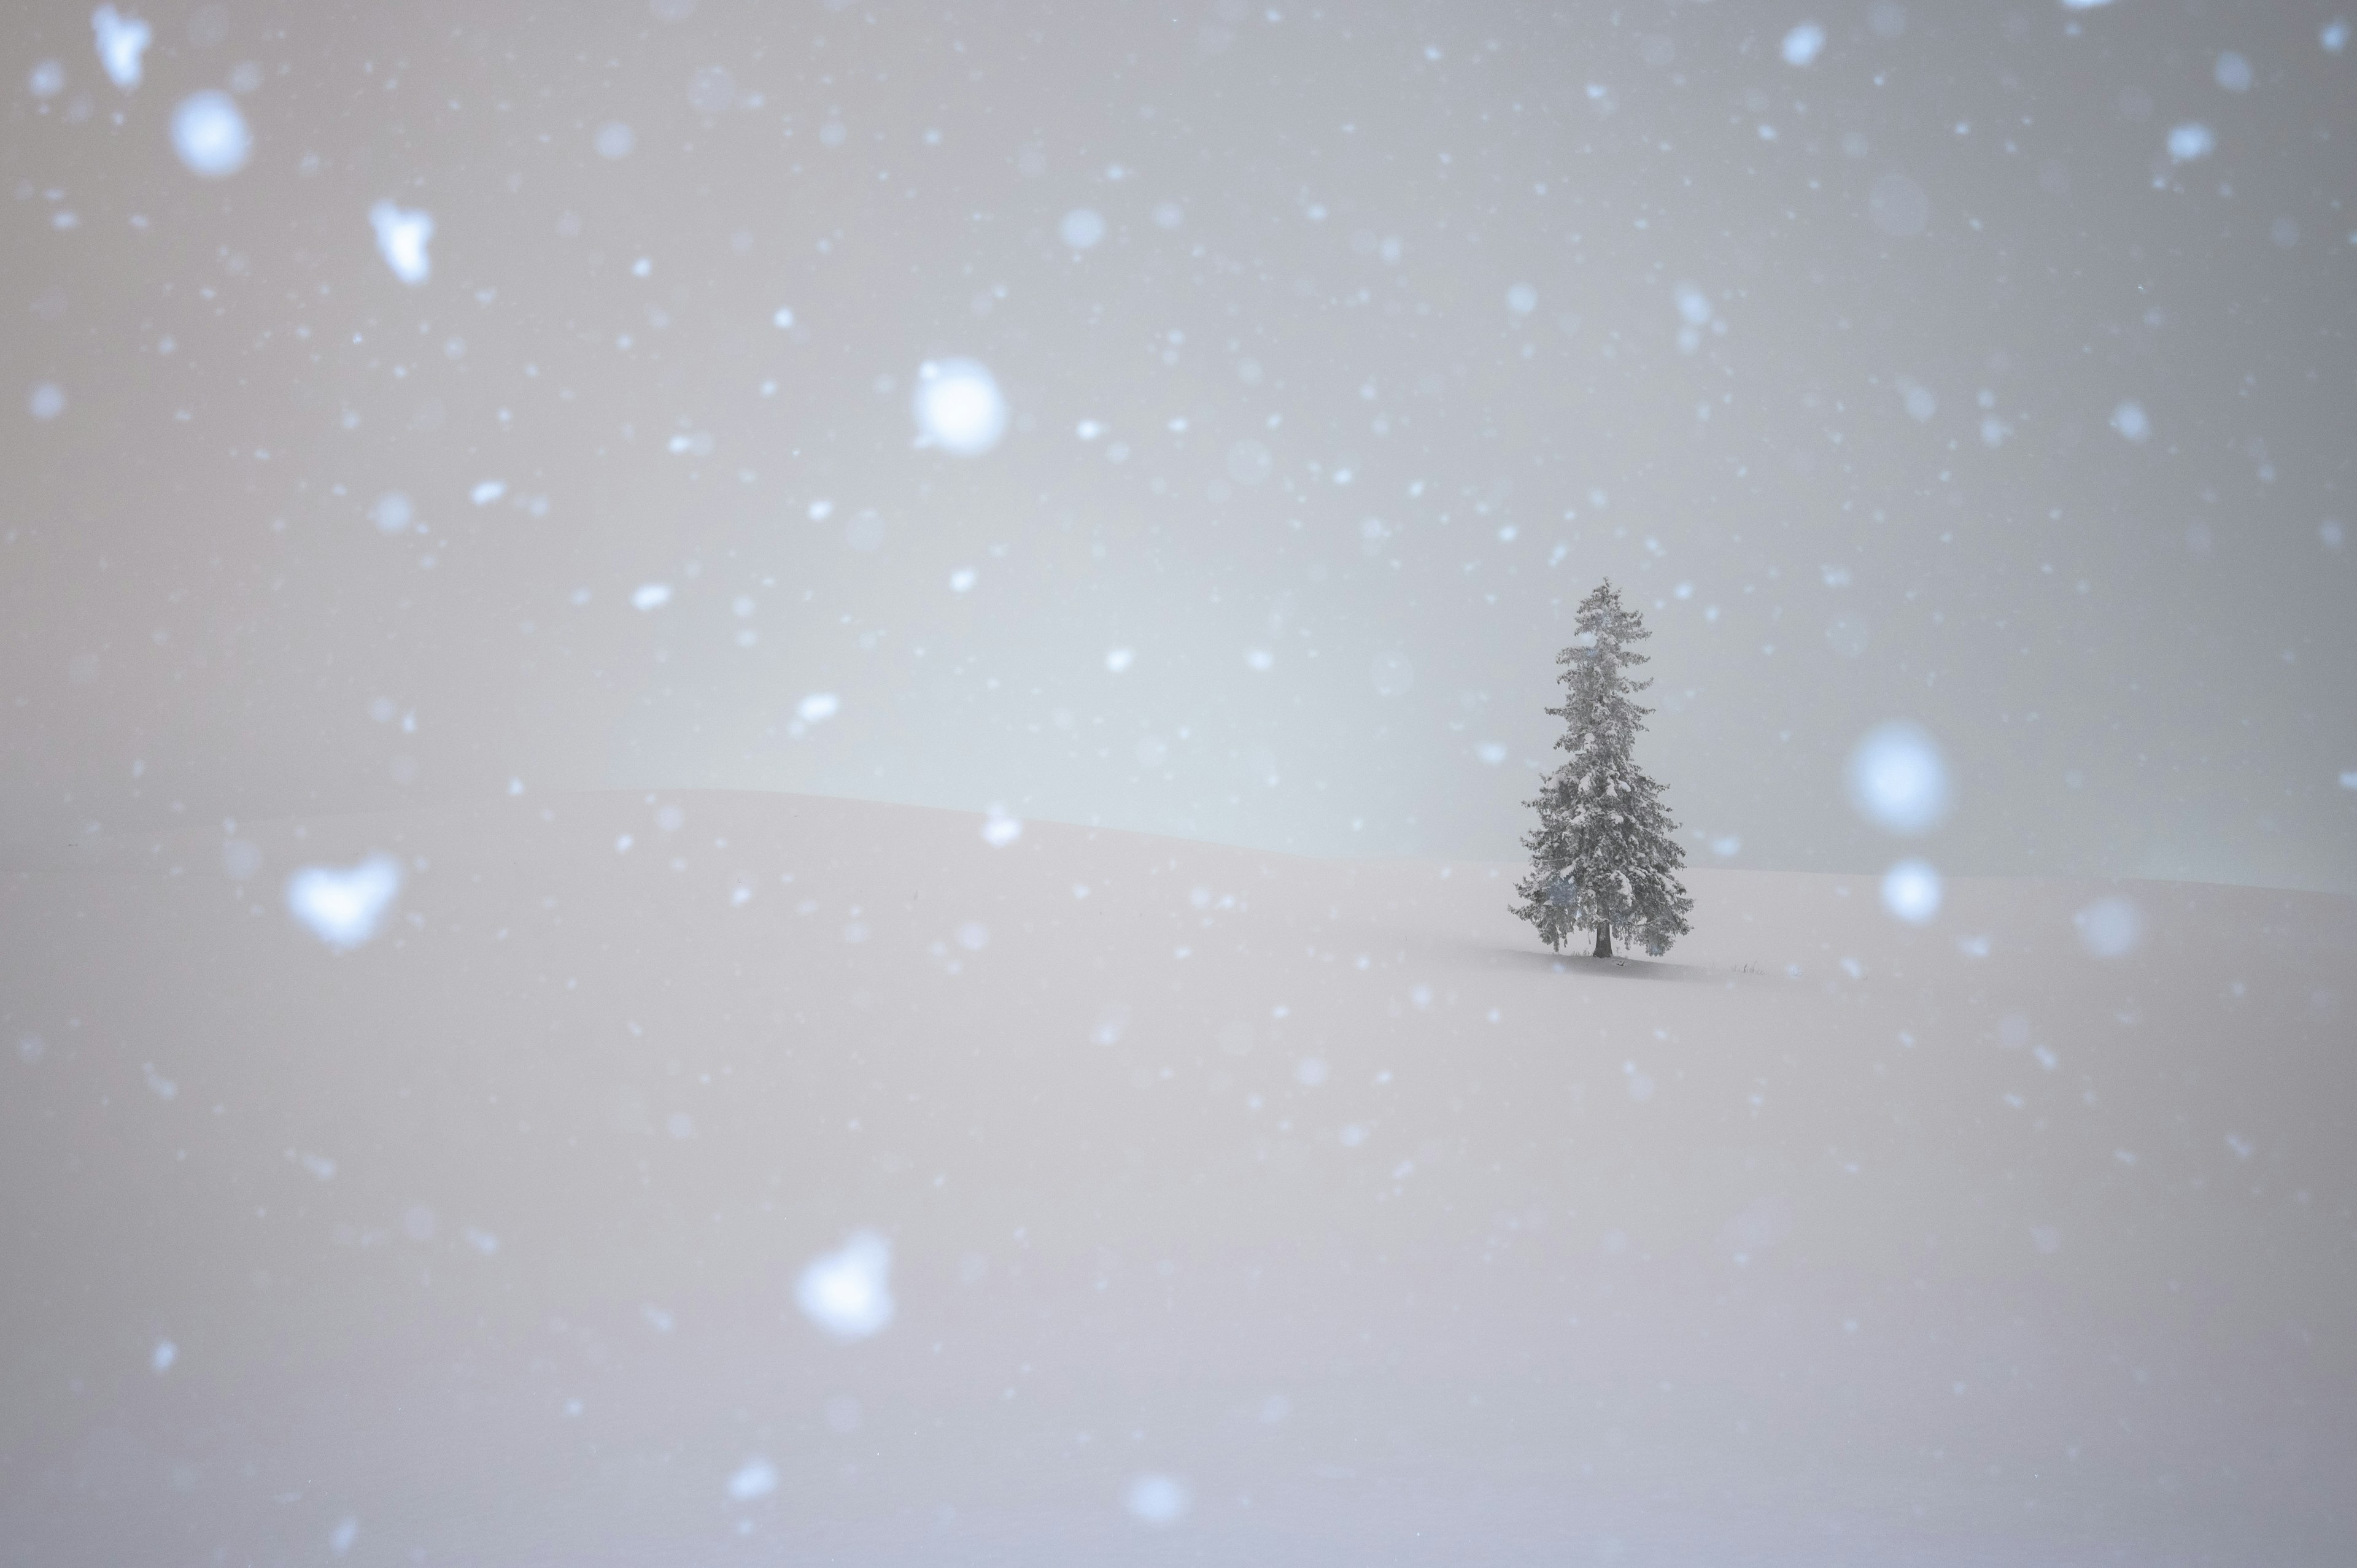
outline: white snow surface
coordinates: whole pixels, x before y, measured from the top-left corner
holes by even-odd
[[[779,794],[533,790],[434,809],[237,822],[264,865],[350,868],[398,852],[406,880],[367,945],[329,962],[303,926],[258,917],[219,875],[219,821],[150,837],[124,828],[17,858],[0,879],[0,987],[15,1039],[0,1114],[14,1215],[0,1302],[23,1376],[0,1405],[0,1529],[26,1562],[172,1562],[188,1541],[249,1540],[255,1556],[320,1562],[338,1520],[368,1520],[351,1550],[482,1563],[659,1561],[748,1527],[765,1559],[917,1563],[990,1554],[1053,1564],[1297,1557],[1299,1542],[1362,1542],[1369,1562],[1484,1563],[1624,1561],[1879,1563],[1934,1510],[1943,1560],[2329,1562],[2346,1541],[2345,1477],[2357,1470],[2346,1307],[2357,1286],[2341,1199],[2357,1187],[2357,912],[2347,898],[2213,886],[1949,877],[1921,925],[1885,909],[1879,877],[1690,868],[1695,931],[1661,961],[1549,954],[1508,911],[1514,863],[1311,860],[1039,821],[994,850],[982,814]],[[78,1473],[146,1500],[104,1509],[48,1478]],[[2104,899],[2134,904],[2134,942],[2117,949]],[[162,1379],[149,1370],[165,1331],[187,1355]],[[169,1101],[139,1086],[150,1063],[179,1084]]]

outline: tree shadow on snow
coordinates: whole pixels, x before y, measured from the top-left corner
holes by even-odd
[[[1594,979],[1635,982],[1727,984],[1741,977],[1730,970],[1667,960],[1623,954],[1609,958],[1466,942],[1458,949],[1464,956],[1477,958],[1519,971],[1538,970]]]
[[[1620,955],[1603,959],[1587,954],[1514,953],[1511,955],[1519,964],[1590,978],[1663,983],[1714,983],[1731,978],[1706,966],[1641,956]]]

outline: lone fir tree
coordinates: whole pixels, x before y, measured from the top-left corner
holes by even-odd
[[[1533,866],[1515,889],[1524,902],[1512,912],[1535,925],[1543,940],[1557,950],[1577,928],[1595,929],[1595,956],[1611,957],[1615,935],[1657,957],[1687,930],[1692,900],[1675,875],[1684,861],[1658,783],[1635,766],[1633,743],[1650,710],[1632,700],[1652,682],[1631,679],[1629,671],[1648,661],[1631,646],[1651,636],[1607,580],[1579,605],[1575,626],[1583,640],[1558,654],[1566,702],[1547,712],[1566,721],[1566,731],[1555,744],[1569,758],[1545,779],[1534,801],[1540,825],[1523,838]]]

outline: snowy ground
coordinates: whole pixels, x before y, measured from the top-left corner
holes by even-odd
[[[20,1563],[674,1564],[750,1563],[2346,1563],[2357,1462],[2357,915],[2347,899],[2207,886],[1952,881],[1942,918],[1918,929],[1883,913],[1869,878],[1696,871],[1696,935],[1666,961],[1552,959],[1505,912],[1511,867],[1318,862],[1034,822],[997,847],[973,816],[804,798],[527,796],[481,809],[243,826],[243,883],[226,877],[220,835],[66,847],[1,872],[0,1535]],[[375,940],[339,954],[288,916],[288,875],[399,854],[407,880]],[[865,1230],[889,1243],[888,1291],[835,1300],[838,1337],[797,1303],[804,1268]],[[2126,957],[2091,956],[2072,914],[2125,893],[2144,922]]]

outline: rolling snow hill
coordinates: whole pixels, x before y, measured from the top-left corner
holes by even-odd
[[[1695,936],[1663,961],[1555,958],[1507,913],[1512,866],[1319,860],[831,799],[697,794],[525,797],[488,806],[66,847],[1,871],[0,1535],[23,1563],[662,1564],[753,1563],[2329,1563],[2357,1542],[2357,913],[2346,898],[2212,886],[1955,880],[1929,926],[1893,920],[1869,878],[1695,870]],[[372,938],[338,950],[288,912],[290,874],[396,856],[401,886]],[[2096,957],[2073,917],[2104,899],[2127,952]]]

